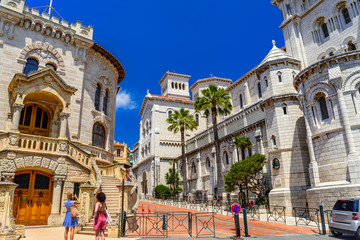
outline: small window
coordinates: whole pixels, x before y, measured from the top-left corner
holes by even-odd
[[[325,38],[329,37],[329,33],[328,28],[326,24],[327,23],[323,23],[321,26],[324,36],[324,38]]]
[[[168,114],[168,118],[170,118],[172,114],[172,111],[169,111]]]
[[[287,12],[288,15],[292,15],[292,12],[290,4],[286,4],[286,8]]]
[[[257,85],[259,98],[263,98],[262,97],[261,85],[260,81]]]
[[[267,77],[264,77],[264,81],[267,88],[268,86],[268,82]]]
[[[283,111],[284,115],[287,115],[287,106],[284,104],[282,108],[283,108]]]
[[[39,65],[38,61],[32,58],[28,58],[23,72],[25,74],[30,74],[38,70],[38,65]]]
[[[226,152],[224,152],[224,161],[226,165],[229,165],[229,160],[228,153]]]
[[[275,136],[272,136],[271,140],[272,139],[273,146],[276,147],[276,145],[277,145]]]
[[[196,173],[196,166],[194,161],[192,164],[192,171],[195,175]]]
[[[281,82],[282,82],[282,77],[280,73],[278,76],[278,81]]]
[[[174,82],[172,82],[171,85],[172,89],[174,89]]]
[[[103,111],[105,115],[108,115],[108,104],[109,94],[109,90],[106,90],[105,95],[103,101]]]
[[[250,148],[248,148],[248,156],[252,156],[252,149]]]
[[[195,114],[195,118],[198,125],[199,125],[199,114]]]
[[[356,47],[354,43],[351,42],[353,41],[349,41],[347,45],[348,45],[348,51],[355,51],[356,49]]]
[[[326,101],[325,97],[320,97],[319,100],[320,108],[321,112],[322,120],[325,120],[329,118],[329,117]]]
[[[46,66],[47,68],[51,68],[52,70],[56,71],[56,66],[55,65],[51,63],[47,63]]]
[[[117,149],[117,157],[120,157],[121,153],[121,149]]]
[[[342,10],[342,14],[344,18],[345,22],[345,24],[347,24],[351,22],[351,20],[349,12],[347,8],[345,8]]]
[[[178,84],[176,82],[175,84],[175,89],[179,88],[178,87]]]
[[[243,101],[242,94],[239,95],[240,108],[243,108]]]
[[[206,160],[206,165],[209,169],[211,166],[210,159],[208,157]]]

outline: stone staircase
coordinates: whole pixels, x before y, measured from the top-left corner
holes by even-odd
[[[121,182],[115,178],[113,177],[106,176],[102,176],[102,182],[101,187],[106,196],[106,204],[111,217],[113,221],[113,223],[118,221],[118,216],[119,200],[120,194],[117,185],[121,184]],[[94,235],[95,235],[95,231],[93,231],[94,217],[94,215],[90,220],[90,222],[86,224],[83,228],[83,229],[78,232],[79,234]],[[107,232],[105,229],[105,234],[107,237]]]

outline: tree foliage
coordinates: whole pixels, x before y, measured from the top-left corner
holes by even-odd
[[[171,190],[176,189],[179,185],[180,177],[179,179],[179,174],[176,170],[174,176],[174,172],[173,168],[170,168],[168,172],[165,175],[166,184],[169,185]],[[174,178],[175,175],[175,180]]]
[[[263,167],[266,162],[266,156],[259,154],[255,154],[249,157],[244,160],[236,163],[232,166],[230,171],[225,177],[226,190],[230,192],[235,190],[237,186],[241,183],[250,191],[258,196],[258,199],[263,199],[265,195],[265,177],[262,171]]]
[[[183,108],[182,107],[179,111],[175,110],[170,116],[167,120],[169,124],[168,130],[174,133],[175,134],[179,132],[180,130],[181,136],[182,158],[182,169],[181,169],[183,180],[183,185],[185,194],[187,194],[187,185],[186,170],[185,147],[185,130],[193,130],[197,128],[198,124],[193,115],[190,114],[190,111]],[[175,169],[175,165],[173,162],[173,169]]]
[[[222,165],[220,155],[220,147],[218,134],[217,121],[217,115],[227,115],[231,113],[232,108],[231,99],[231,95],[226,90],[215,85],[210,84],[206,89],[201,90],[202,96],[195,99],[195,110],[199,112],[203,111],[205,116],[208,117],[211,115],[213,127],[214,137],[215,150],[216,154],[217,172],[217,183],[218,193],[221,193],[224,189],[224,178],[222,172]]]
[[[171,196],[171,190],[167,186],[160,184],[161,185],[157,185],[154,189],[154,190],[156,197],[167,198]]]
[[[252,144],[250,138],[243,136],[239,137],[237,137],[233,140],[233,144],[241,149],[242,159],[243,161],[245,158],[245,149],[250,149],[252,148]]]

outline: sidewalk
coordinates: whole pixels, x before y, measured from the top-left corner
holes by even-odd
[[[57,227],[53,228],[34,228],[26,229],[25,232],[26,238],[20,238],[23,240],[64,240],[64,228],[62,227]],[[86,235],[75,234],[74,240],[86,240],[95,239],[95,237],[94,236]],[[108,240],[117,240],[121,238],[119,238],[105,238]],[[126,238],[126,240],[130,240],[132,239]]]

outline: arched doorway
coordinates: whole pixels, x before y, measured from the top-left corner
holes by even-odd
[[[51,175],[47,173],[41,171],[35,170],[24,170],[16,173],[14,180],[15,183],[19,185],[15,190],[14,197],[13,212],[16,224],[25,225],[46,225],[48,221],[48,218],[51,212],[52,186]]]

